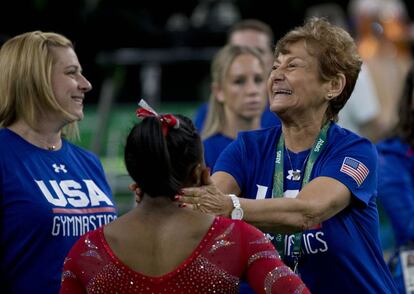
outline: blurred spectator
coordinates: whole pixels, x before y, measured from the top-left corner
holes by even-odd
[[[338,115],[339,118],[338,123],[339,125],[369,139],[373,142],[375,142],[381,137],[383,130],[381,129],[380,118],[381,115],[379,101],[372,79],[370,72],[366,65],[363,64],[354,89],[350,98]]]
[[[220,50],[215,56],[212,62],[211,71],[211,77],[212,81],[210,98],[209,103],[209,110],[204,128],[202,133],[204,149],[204,156],[206,165],[212,169],[220,153],[236,138],[239,131],[253,130],[260,128],[260,119],[266,106],[266,79],[268,72],[263,60],[261,52],[253,48],[239,46],[227,45]]]
[[[263,22],[257,19],[245,19],[233,25],[228,32],[227,43],[228,44],[253,47],[260,51],[266,67],[266,77],[269,74],[273,63],[273,51],[274,35],[270,26]],[[277,125],[280,125],[280,121],[274,113],[270,111],[269,107],[266,107],[264,113],[262,114],[260,126],[263,127],[269,127]],[[202,132],[208,111],[208,103],[206,102],[199,107],[194,118],[195,124],[198,130]]]
[[[268,74],[270,73],[273,63],[274,56],[273,58],[274,35],[272,30],[270,26],[263,22],[257,19],[246,19],[234,24],[229,30],[227,36],[227,43],[229,44],[241,46],[248,46],[253,47],[259,50],[262,55]]]
[[[389,217],[393,228],[396,247],[396,252],[394,260],[397,264],[390,263],[393,267],[393,273],[397,283],[400,293],[404,293],[404,285],[401,264],[398,260],[401,252],[410,250],[414,250],[414,64],[411,68],[405,80],[405,85],[399,107],[399,120],[395,130],[389,138],[377,144],[379,159],[378,196],[385,211]],[[408,288],[406,293],[411,293]],[[411,244],[411,249],[407,247]]]
[[[367,66],[363,65],[360,72],[354,89],[350,98],[338,115],[339,119],[337,123],[341,126],[369,139],[374,142],[378,140],[378,135],[381,134],[380,118],[380,110],[379,99],[377,95],[375,87],[372,80],[371,73]],[[325,4],[319,4],[309,7],[306,12],[306,17],[317,16],[326,18],[331,22],[349,31],[350,30],[345,12],[338,4],[332,3],[327,3]]]
[[[399,0],[351,0],[349,4],[349,12],[358,46],[359,53],[370,70],[379,100],[381,111],[378,134],[383,136],[395,126],[398,117],[397,112],[398,99],[401,94],[404,78],[408,71],[412,55],[409,45],[409,35],[408,28],[409,21],[407,11],[404,3]]]

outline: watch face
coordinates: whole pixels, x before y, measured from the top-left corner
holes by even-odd
[[[243,217],[243,210],[240,208],[234,208],[231,214],[231,218],[234,219],[241,220]]]

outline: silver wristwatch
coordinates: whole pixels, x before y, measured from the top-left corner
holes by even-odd
[[[232,194],[227,195],[230,196],[233,204],[233,209],[231,213],[231,219],[241,220],[243,217],[243,213],[244,215],[243,209],[241,208],[239,199],[236,195]]]

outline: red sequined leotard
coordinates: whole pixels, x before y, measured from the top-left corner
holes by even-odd
[[[238,293],[241,278],[245,278],[256,293],[310,293],[302,282],[280,259],[278,253],[263,233],[247,223],[220,217],[216,217],[212,225],[192,254],[178,267],[173,271],[162,276],[151,277],[132,270],[116,257],[106,241],[104,236],[102,227],[85,235],[75,244],[65,261],[62,277],[62,284],[61,293],[133,293]]]

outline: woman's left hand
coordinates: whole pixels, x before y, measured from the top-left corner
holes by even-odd
[[[203,173],[202,178],[202,182],[200,187],[183,188],[177,200],[183,204],[190,205],[196,210],[206,213],[229,217],[233,208],[232,202],[230,197],[222,192],[215,186],[210,177],[209,169],[206,169]]]

